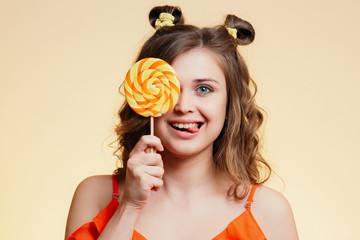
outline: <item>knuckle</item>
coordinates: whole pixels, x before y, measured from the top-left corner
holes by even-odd
[[[139,180],[141,180],[143,172],[141,168],[139,167],[135,167],[137,168],[134,168],[132,172],[134,177]]]
[[[142,187],[144,187],[148,185],[147,177],[143,175],[140,175],[138,179],[139,183]]]
[[[136,159],[134,158],[129,158],[129,160],[127,162],[127,168],[129,169],[133,169],[138,165]]]
[[[154,153],[146,153],[145,157],[146,155],[145,159],[144,159],[146,163],[151,162],[155,162],[156,160],[155,161],[155,157]]]
[[[162,167],[163,166],[163,162],[162,157],[160,154],[156,154],[158,155],[156,159],[156,164]]]
[[[151,136],[147,135],[143,135],[143,137],[142,135],[139,141],[144,142],[144,143],[148,142]]]
[[[129,154],[129,160],[135,156],[136,156],[136,152],[137,154],[136,149],[136,145],[131,152]]]
[[[158,179],[158,181],[156,185],[159,187],[162,187],[163,185],[163,180],[162,179]]]
[[[159,173],[161,176],[164,175],[164,168],[160,167],[159,169]]]
[[[146,139],[146,135],[142,135],[139,140],[140,141],[144,141]]]
[[[140,142],[141,141],[145,143],[149,143],[147,144],[151,143],[155,145],[156,144],[160,143],[160,139],[155,136],[148,135],[144,135],[140,138]]]
[[[148,159],[155,163],[159,163],[157,162],[161,161],[161,155],[157,153],[149,153],[147,156],[150,158]]]

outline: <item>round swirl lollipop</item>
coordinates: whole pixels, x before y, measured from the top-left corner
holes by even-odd
[[[170,111],[175,105],[177,103],[180,92],[180,84],[175,70],[165,61],[157,58],[146,58],[137,62],[131,67],[126,76],[125,83],[125,94],[127,101],[132,109],[137,113],[145,117],[153,116],[154,117],[158,117]]]
[[[131,108],[137,113],[145,117],[151,117],[151,133],[153,136],[153,117],[158,117],[170,111],[177,103],[180,93],[180,84],[176,72],[168,63],[161,59],[155,58],[145,58],[135,63],[127,73],[124,86],[126,99]]]

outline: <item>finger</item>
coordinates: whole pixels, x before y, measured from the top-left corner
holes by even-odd
[[[163,180],[159,178],[153,178],[152,181],[152,185],[150,189],[150,190],[154,191],[158,191],[163,185]]]
[[[153,177],[160,178],[162,178],[164,173],[164,168],[156,166],[144,166],[142,167],[144,172]]]
[[[162,167],[163,165],[163,163],[161,155],[157,153],[148,153],[141,157],[140,163],[144,165],[151,166],[158,166]]]
[[[131,158],[131,155],[142,152],[145,152],[146,149],[153,147],[155,151],[156,150],[159,151],[163,151],[163,147],[159,138],[155,136],[147,135],[143,135],[145,136],[142,136],[135,146],[133,150],[131,151],[130,156]]]
[[[143,174],[139,179],[139,186],[142,188],[140,189],[146,190],[144,191],[150,190],[154,187],[161,187],[163,183],[163,180],[160,178],[152,176],[144,172],[143,171],[144,176]]]

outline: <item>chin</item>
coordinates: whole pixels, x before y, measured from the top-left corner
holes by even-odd
[[[165,151],[167,154],[168,155],[172,155],[179,158],[187,158],[198,155],[202,153],[207,152],[209,151],[212,155],[212,147],[210,148],[201,148],[197,146],[194,146],[194,144],[178,144],[175,146],[163,146],[165,147]]]

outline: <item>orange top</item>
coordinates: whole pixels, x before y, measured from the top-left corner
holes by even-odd
[[[246,210],[236,218],[230,222],[226,228],[220,233],[211,240],[234,240],[238,239],[245,240],[267,240],[251,212],[251,205],[253,202],[253,198],[256,189],[259,185],[254,185],[251,189],[247,202],[246,206]],[[93,222],[90,222],[83,225],[72,234],[67,240],[96,240],[99,236],[117,209],[119,205],[118,183],[115,175],[113,175],[113,198],[109,204],[102,210],[98,214],[93,220]],[[135,230],[134,231],[132,240],[148,240]]]

